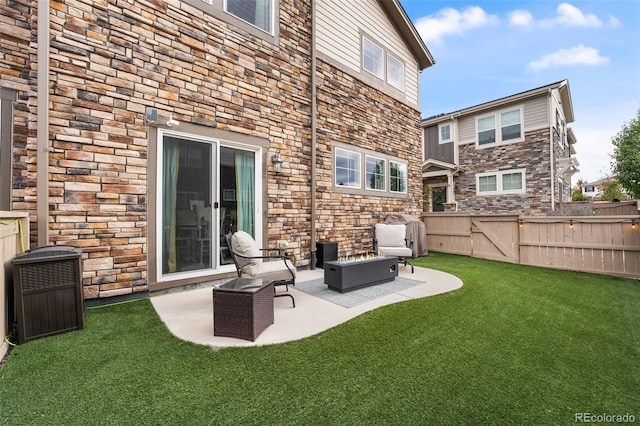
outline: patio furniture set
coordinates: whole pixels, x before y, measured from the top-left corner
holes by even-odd
[[[275,297],[289,297],[295,309],[295,299],[288,291],[290,285],[295,286],[296,269],[288,255],[281,249],[261,249],[249,234],[242,230],[226,236],[226,241],[239,277],[213,288],[214,335],[239,338],[254,341],[268,327],[274,322],[274,307],[273,302]],[[325,284],[332,290],[343,293],[370,286],[392,281],[398,276],[398,261],[403,260],[405,265],[409,264],[413,274],[414,268],[410,260],[413,256],[413,242],[406,238],[406,226],[402,224],[376,224],[374,228],[374,253],[362,256],[328,260],[323,263]],[[276,287],[284,287],[284,291],[277,292]]]

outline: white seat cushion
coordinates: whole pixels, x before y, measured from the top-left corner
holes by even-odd
[[[412,257],[412,249],[404,247],[382,247],[378,246],[378,254],[381,256],[385,256],[408,257]]]
[[[249,234],[244,231],[238,231],[231,236],[231,243],[233,251],[242,256],[254,257],[255,256],[261,256],[262,254],[254,239]],[[248,259],[238,256],[236,259],[240,268],[241,268],[242,272],[248,275],[256,275],[259,271],[263,263],[261,259]]]
[[[378,247],[399,247],[406,248],[406,225],[402,224],[379,224],[375,224],[375,235]]]
[[[291,279],[296,276],[296,269],[288,260],[284,261],[280,260],[275,260],[268,262],[263,262],[259,271],[256,275],[259,275],[261,279],[275,280],[283,280],[287,281]],[[290,270],[286,268],[288,264]]]

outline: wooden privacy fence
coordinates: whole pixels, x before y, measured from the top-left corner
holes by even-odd
[[[8,309],[9,304],[13,305],[13,301],[7,300],[8,291],[8,287],[13,285],[12,274],[12,262],[16,255],[21,253],[29,248],[29,222],[28,213],[24,212],[10,212],[0,211],[0,322],[0,340],[0,359],[2,359],[8,350],[8,345],[5,338],[10,332],[9,328],[13,318],[8,318],[9,314]]]
[[[425,213],[423,219],[426,227],[428,248],[431,250],[528,265],[580,271],[635,278],[640,278],[640,215],[531,217],[515,215],[477,215],[465,213]]]

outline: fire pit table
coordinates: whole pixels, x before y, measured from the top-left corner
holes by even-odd
[[[213,289],[214,336],[234,337],[253,341],[268,327],[274,323],[274,289],[272,280],[241,278],[236,278]]]
[[[385,257],[370,255],[364,257],[343,259],[325,262],[324,273],[324,281],[330,289],[343,293],[370,286],[392,281],[398,276],[398,257]]]

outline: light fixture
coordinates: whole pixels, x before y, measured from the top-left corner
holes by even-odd
[[[277,150],[275,154],[272,157],[272,163],[274,167],[274,171],[279,174],[282,170],[282,168],[283,160],[280,154],[280,150]]]
[[[636,224],[635,220],[632,220],[632,229],[636,230],[634,229],[636,229]]]
[[[521,219],[519,219],[519,227],[522,228],[523,228],[523,220]]]
[[[570,228],[573,229],[573,220],[570,220]]]
[[[167,126],[172,128],[176,127],[181,123],[173,118],[173,114],[171,113],[166,123]]]

